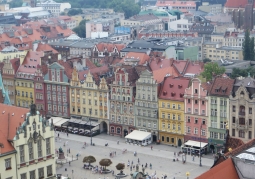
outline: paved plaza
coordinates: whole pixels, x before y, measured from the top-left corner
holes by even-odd
[[[199,168],[199,159],[197,156],[193,162],[191,156],[187,155],[187,162],[183,165],[181,161],[173,162],[174,156],[174,152],[180,151],[180,148],[173,147],[165,145],[152,145],[154,150],[151,150],[150,146],[142,147],[134,145],[126,144],[124,138],[116,137],[102,134],[93,138],[93,143],[95,143],[95,146],[88,145],[84,150],[82,147],[84,142],[90,145],[90,137],[87,137],[73,134],[69,134],[68,136],[64,133],[60,133],[60,140],[56,141],[56,148],[62,147],[67,156],[67,149],[71,148],[70,149],[70,155],[68,152],[68,158],[76,158],[76,154],[79,153],[82,155],[78,157],[78,160],[72,161],[70,167],[68,163],[64,164],[57,164],[57,174],[61,174],[64,176],[68,176],[73,179],[103,179],[108,177],[110,179],[115,179],[115,177],[110,174],[94,174],[89,170],[82,169],[83,165],[82,160],[84,156],[91,155],[95,157],[97,161],[93,165],[99,165],[99,161],[104,158],[110,158],[110,152],[116,151],[116,155],[111,159],[113,164],[107,168],[114,171],[116,175],[118,172],[115,167],[119,163],[125,163],[126,166],[129,161],[137,165],[139,157],[140,163],[139,169],[141,172],[142,165],[148,164],[152,163],[152,169],[147,168],[145,171],[150,175],[156,173],[157,177],[161,179],[162,174],[167,175],[167,179],[186,179],[186,172],[190,173],[189,179],[195,178],[206,171],[209,170],[213,163],[213,160],[211,155],[202,158],[202,162],[203,166]],[[125,167],[124,171],[128,176],[123,179],[131,179],[130,172],[131,174],[130,168]],[[127,153],[122,154],[122,149],[127,149]],[[62,145],[67,141],[69,142],[67,146]],[[136,158],[133,154],[135,150],[137,154]],[[109,143],[109,146],[105,147],[105,143]],[[118,139],[120,141],[119,146],[117,143]],[[181,160],[181,155],[178,159]]]

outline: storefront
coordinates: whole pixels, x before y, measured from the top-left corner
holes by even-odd
[[[133,131],[129,134],[126,137],[125,135],[126,142],[135,144],[140,145],[147,146],[145,145],[151,144],[152,140],[152,136],[151,133],[142,131],[135,130]]]

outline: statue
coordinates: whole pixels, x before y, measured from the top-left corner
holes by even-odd
[[[60,146],[59,151],[59,153],[63,153],[63,150]]]
[[[31,110],[30,108],[30,114],[31,116],[35,116],[36,114],[36,105],[35,104],[31,104],[31,108],[30,106]]]

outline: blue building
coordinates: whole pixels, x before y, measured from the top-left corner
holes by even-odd
[[[119,26],[117,27],[115,27],[114,30],[115,34],[130,34],[132,29],[130,28],[132,27]]]

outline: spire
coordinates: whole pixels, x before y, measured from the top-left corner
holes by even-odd
[[[8,87],[7,86],[6,91],[3,83],[1,71],[0,72],[0,89],[2,89],[2,94],[4,98],[4,104],[11,105],[11,104],[8,91]]]

